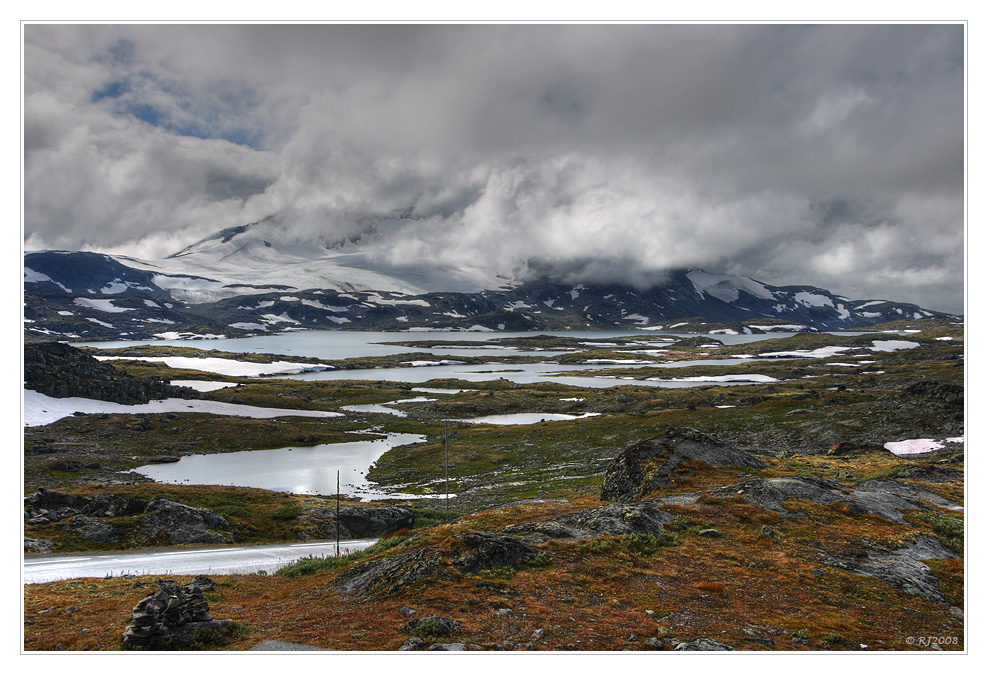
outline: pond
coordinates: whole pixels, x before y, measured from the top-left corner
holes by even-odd
[[[299,494],[332,495],[337,494],[337,472],[339,472],[340,493],[352,497],[358,497],[365,501],[389,497],[409,498],[413,496],[385,492],[366,479],[367,470],[388,450],[401,445],[424,442],[426,436],[395,432],[380,439],[310,446],[295,446],[276,449],[187,456],[174,463],[140,466],[135,471],[160,483],[241,486]]]

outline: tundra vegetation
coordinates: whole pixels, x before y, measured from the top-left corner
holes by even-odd
[[[46,489],[79,496],[110,494],[145,500],[162,498],[223,516],[237,544],[295,541],[315,535],[307,510],[334,507],[336,495],[299,495],[240,487],[156,484],[131,469],[188,455],[350,441],[390,432],[419,433],[425,441],[392,449],[375,463],[367,478],[386,489],[421,498],[361,504],[344,498],[344,506],[404,506],[416,514],[414,525],[359,553],[333,559],[305,558],[273,574],[219,576],[205,596],[212,616],[235,621],[236,629],[201,646],[205,649],[241,650],[271,639],[343,650],[397,650],[411,638],[485,649],[570,650],[670,649],[705,637],[739,650],[930,650],[917,636],[944,636],[938,649],[964,650],[964,444],[950,441],[933,454],[897,456],[883,447],[891,441],[964,437],[964,328],[933,321],[878,327],[864,336],[805,335],[727,347],[708,335],[655,348],[661,337],[607,340],[605,347],[547,335],[503,344],[554,351],[558,363],[599,363],[602,374],[631,378],[615,388],[580,388],[557,384],[437,380],[419,385],[382,381],[228,377],[130,359],[110,362],[123,374],[164,379],[208,379],[237,385],[202,394],[203,398],[268,407],[346,412],[345,417],[256,419],[202,415],[78,415],[24,430],[24,496]],[[129,577],[56,582],[24,586],[24,649],[117,650],[134,605],[147,595],[153,578]],[[625,450],[647,439],[677,438],[690,433],[753,459],[721,464],[705,455],[664,449],[636,465],[635,496],[614,501],[600,499]],[[102,519],[121,534],[111,543],[92,542],[63,521],[25,525],[25,539],[50,541],[53,553],[166,546],[165,539],[140,533],[141,513]],[[598,414],[576,420],[500,426],[463,422],[473,417],[517,412]],[[809,351],[845,347],[825,358],[787,355],[759,361],[664,368],[658,362],[735,358],[742,354]],[[644,379],[766,375],[733,387],[714,380],[684,389],[645,386]],[[411,617],[449,617],[455,632],[441,636],[407,628]],[[218,356],[206,350],[147,347],[127,350],[135,356]],[[322,363],[337,369],[396,365],[410,356]],[[407,416],[342,411],[344,406],[389,402]],[[418,396],[412,386],[462,391],[429,394],[426,401],[392,403]],[[530,362],[538,356],[478,357],[482,362]],[[919,346],[882,352],[880,342],[909,341]],[[621,363],[629,358],[656,362],[631,368]],[[881,331],[911,329],[906,337]]]

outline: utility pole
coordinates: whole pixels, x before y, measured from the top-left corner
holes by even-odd
[[[337,469],[337,484],[336,507],[336,557],[340,557],[340,471]]]
[[[448,420],[444,420],[444,444],[445,466],[445,481],[446,503],[446,521],[449,522],[449,482],[448,459]]]

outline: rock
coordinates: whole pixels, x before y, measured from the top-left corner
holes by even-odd
[[[37,539],[25,538],[24,543],[24,553],[50,553],[54,542],[47,539]]]
[[[710,538],[720,538],[724,535],[718,530],[713,528],[707,528],[709,529],[700,530],[697,535]]]
[[[656,651],[660,651],[665,649],[665,646],[661,640],[657,638],[653,637],[647,639],[641,643],[641,647],[643,650]]]
[[[215,631],[223,629],[233,624],[231,620],[216,620],[209,613],[209,607],[203,597],[201,588],[195,585],[181,586],[166,580],[158,580],[159,588],[148,595],[135,606],[132,612],[132,623],[126,627],[123,636],[123,649],[165,650],[187,648],[200,631]]]
[[[403,607],[398,610],[398,612],[407,618],[411,617],[418,613],[416,610],[407,607]]]
[[[462,643],[437,643],[430,646],[427,651],[469,651],[466,645]]]
[[[77,515],[70,520],[61,524],[61,528],[70,531],[83,539],[98,543],[109,544],[118,542],[122,530],[103,523],[94,518],[83,515]]]
[[[677,645],[674,650],[677,651],[735,651],[733,648],[723,643],[707,638],[699,638],[689,642],[684,642]]]
[[[659,503],[651,500],[624,504],[611,504],[564,515],[553,519],[532,523],[522,523],[505,527],[503,532],[531,534],[549,538],[565,539],[594,537],[604,535],[614,536],[639,533],[656,535],[664,531],[664,525],[670,522],[674,516],[659,509]]]
[[[362,595],[372,592],[381,592],[389,595],[415,583],[434,578],[445,579],[449,578],[440,567],[440,555],[437,548],[431,547],[403,555],[364,562],[353,567],[339,575],[330,587],[340,592]]]
[[[148,504],[145,510],[145,515],[136,529],[140,533],[154,536],[160,533],[167,534],[172,544],[191,543],[221,543],[234,541],[230,524],[225,518],[207,509],[198,509],[160,498],[154,498]]]
[[[204,591],[211,591],[215,589],[216,584],[208,577],[204,575],[198,575],[187,585],[190,587],[196,587]]]
[[[795,498],[826,504],[840,502],[846,503],[851,514],[864,514],[879,515],[900,524],[908,524],[902,516],[902,510],[928,509],[922,502],[924,499],[938,505],[956,505],[928,492],[885,479],[878,479],[864,483],[852,489],[833,481],[801,476],[785,476],[781,477],[752,479],[706,492],[711,496],[724,498],[742,495],[749,502],[787,516],[793,516],[782,504],[786,499]],[[671,496],[656,500],[659,504],[692,503],[704,492],[698,492]]]
[[[934,539],[920,536],[913,542],[898,549],[891,549],[869,542],[861,541],[861,548],[853,551],[851,555],[838,553],[824,554],[824,563],[842,569],[853,574],[872,577],[890,584],[906,593],[919,596],[932,601],[946,604],[946,599],[940,590],[938,579],[922,561],[932,559],[952,559],[957,557]]]
[[[773,529],[767,525],[763,525],[761,529],[761,534],[766,537],[770,539],[775,539],[775,533]]]
[[[538,552],[528,544],[513,536],[483,531],[471,531],[456,535],[455,538],[469,547],[472,551],[452,563],[455,570],[465,574],[475,574],[481,570],[502,567],[514,567],[519,564],[536,558]]]
[[[248,651],[275,651],[279,652],[286,651],[335,651],[330,649],[308,645],[280,641],[266,640],[248,649]]]
[[[964,388],[961,384],[950,383],[933,380],[920,380],[909,385],[903,390],[903,394],[914,396],[930,400],[936,400],[951,404],[962,405],[964,400]]]
[[[431,637],[437,637],[450,635],[461,627],[460,623],[454,620],[441,616],[429,616],[422,618],[414,618],[408,621],[405,627],[406,632],[415,633]]]
[[[825,454],[833,456],[839,456],[848,454],[854,451],[856,448],[853,444],[845,442],[840,442],[830,447]]]
[[[127,405],[146,403],[153,399],[178,398],[202,398],[202,394],[190,388],[172,386],[154,378],[136,377],[119,370],[109,363],[101,362],[81,350],[63,343],[40,343],[24,345],[24,386],[54,398],[79,397],[108,401]]]
[[[429,646],[427,642],[418,637],[409,637],[399,648],[398,651],[418,651],[427,650]]]
[[[543,638],[545,633],[544,629],[538,629],[532,633],[530,637],[531,640],[538,640]]]
[[[950,468],[937,466],[913,465],[904,465],[895,468],[888,473],[888,478],[897,478],[917,480],[925,482],[940,482],[964,477],[964,472],[959,470]]]
[[[604,501],[629,501],[642,498],[656,487],[664,484],[666,479],[680,463],[686,460],[700,461],[713,466],[739,466],[763,469],[764,464],[747,453],[695,430],[670,428],[664,436],[638,442],[628,447],[612,461],[606,471],[600,499]]]
[[[964,618],[964,611],[956,606],[951,606],[948,611],[950,615],[954,616],[956,618],[963,620]]]
[[[339,518],[340,536],[344,538],[372,538],[383,537],[402,529],[411,529],[414,524],[414,511],[401,507],[344,507],[340,509]],[[334,538],[336,534],[336,508],[313,507],[304,509],[301,518],[320,522],[326,538]]]

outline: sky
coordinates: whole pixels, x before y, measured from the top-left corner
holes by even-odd
[[[168,255],[218,230],[274,216],[285,237],[331,243],[357,230],[362,219],[410,209],[414,217],[374,244],[373,254],[386,263],[481,264],[506,274],[552,273],[574,281],[646,284],[668,269],[691,268],[746,275],[773,285],[810,284],[857,299],[891,299],[958,314],[964,310],[965,33],[961,24],[814,24],[328,25],[25,24],[23,31],[23,248],[93,250],[153,259]]]

